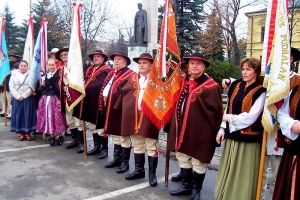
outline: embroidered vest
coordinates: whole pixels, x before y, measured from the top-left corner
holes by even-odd
[[[231,89],[228,94],[229,101],[228,103],[227,114],[235,114],[237,115],[243,112],[249,112],[256,100],[265,90],[262,85],[255,83],[252,84],[245,89],[245,84],[241,80],[237,80],[231,87]],[[261,141],[262,136],[263,128],[261,124],[261,120],[262,114],[261,114],[252,125],[243,129],[235,131],[230,134],[228,128],[226,128],[225,133],[226,138],[229,138],[237,141],[252,142],[257,142]],[[228,123],[227,126],[228,127]]]

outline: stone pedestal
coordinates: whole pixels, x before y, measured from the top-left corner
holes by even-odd
[[[136,72],[138,72],[139,71],[138,66],[139,65],[135,62],[133,60],[134,57],[139,57],[140,55],[141,54],[147,52],[147,47],[143,46],[130,46],[132,47],[128,47],[128,56],[131,60],[131,64],[129,65],[129,69],[130,68]]]

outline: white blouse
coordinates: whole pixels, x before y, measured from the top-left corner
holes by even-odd
[[[32,92],[29,86],[29,77],[28,72],[24,73],[24,74],[18,71],[20,70],[15,70],[11,72],[11,76],[9,84],[10,91],[13,96],[15,99],[19,99],[22,95],[24,98],[24,99],[28,98],[32,93]],[[24,82],[24,83],[22,86],[20,85]],[[26,78],[25,83],[24,80],[25,78]]]
[[[262,93],[254,103],[249,112],[244,112],[237,115],[233,114],[226,114],[228,118],[229,127],[230,133],[248,127],[254,123],[260,115],[263,110],[264,106],[265,99],[266,93]],[[226,123],[224,120],[221,125],[221,130],[220,128],[219,133],[225,133],[224,129],[226,128]],[[223,112],[226,113],[227,107],[226,110]]]
[[[290,139],[292,140],[296,140],[298,137],[300,135],[291,131],[291,128],[294,123],[298,122],[298,120],[294,120],[294,119],[290,117],[290,108],[289,103],[291,92],[290,93],[284,100],[284,102],[280,109],[278,111],[277,117],[279,124],[280,122],[280,127],[283,135],[284,135]]]
[[[107,97],[109,92],[114,79],[116,75],[114,74],[107,85],[105,87],[103,91],[103,96],[106,97]]]
[[[141,104],[144,92],[148,82],[149,76],[149,75],[144,76],[140,74],[139,80],[139,84],[140,88],[138,99],[138,109],[139,111],[143,110],[141,108]]]
[[[55,74],[57,70],[53,71],[55,72],[48,72],[47,75],[47,79],[48,79],[52,78],[54,74]]]

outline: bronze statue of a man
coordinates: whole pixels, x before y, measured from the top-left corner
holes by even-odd
[[[148,34],[147,36],[148,31],[147,26],[147,13],[146,11],[142,9],[142,5],[141,3],[137,3],[139,11],[137,11],[137,12],[134,19],[134,39],[135,43],[140,44],[147,44],[148,38]]]

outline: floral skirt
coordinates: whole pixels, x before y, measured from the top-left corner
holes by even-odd
[[[39,102],[38,109],[38,110],[37,131],[45,133],[51,135],[64,133],[67,129],[67,125],[66,118],[65,114],[61,113],[60,111],[61,107],[60,100],[54,95],[52,96],[42,96]]]
[[[33,96],[29,96],[29,97],[21,101],[16,100],[14,97],[13,102],[11,116],[11,129],[10,127],[11,132],[22,133],[30,133],[36,131],[37,114],[36,112],[35,97]]]

